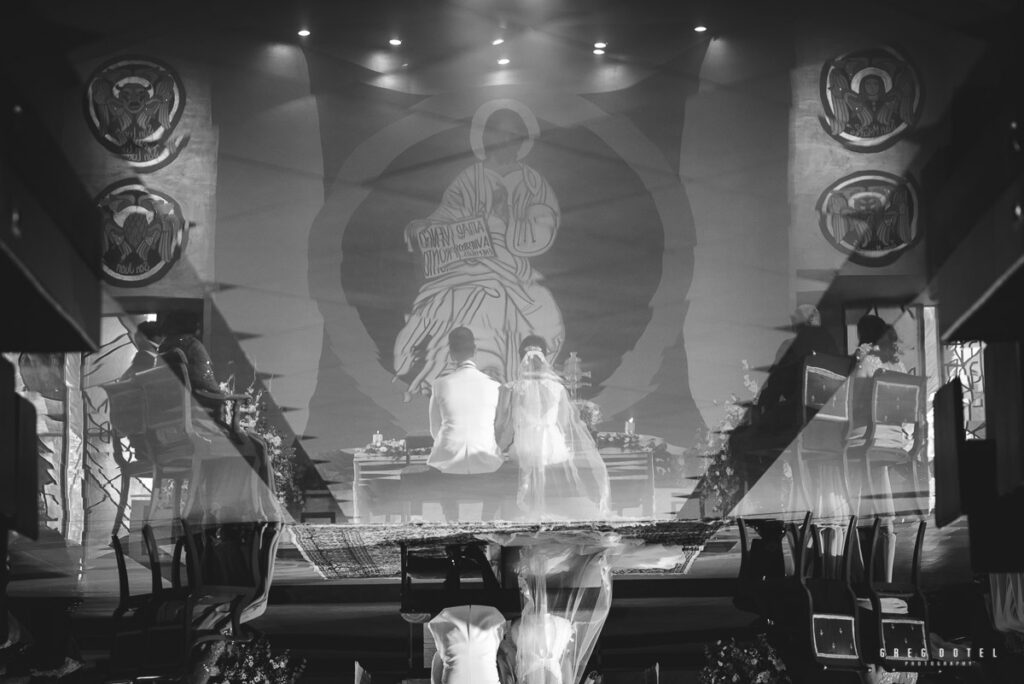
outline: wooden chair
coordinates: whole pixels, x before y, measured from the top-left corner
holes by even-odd
[[[503,587],[489,564],[483,561],[483,542],[469,544],[450,545],[443,548],[443,556],[438,547],[411,547],[405,543],[400,543],[401,563],[401,586],[400,611],[404,619],[412,624],[422,624],[446,607],[468,604],[494,606],[506,614],[519,611],[519,589]],[[483,585],[481,589],[463,587],[462,578],[474,575],[480,577]]]
[[[803,495],[806,510],[813,510],[817,504],[817,492],[811,483],[820,480],[811,478],[811,470],[818,471],[824,466],[841,467],[843,448],[850,416],[850,384],[848,378],[852,363],[849,358],[822,354],[812,354],[803,364],[801,399],[804,424],[797,436],[795,447],[794,480],[794,495]],[[795,500],[792,506],[797,507]]]
[[[861,497],[866,497],[870,504],[867,511],[861,502],[851,500],[851,506],[862,515],[879,512],[880,507],[874,504],[891,493],[878,491],[875,477],[882,468],[909,470],[912,489],[908,493],[915,503],[910,509],[900,510],[893,504],[894,512],[925,514],[929,511],[927,485],[922,492],[920,467],[926,435],[925,409],[926,405],[926,381],[923,377],[883,370],[870,379],[870,418],[863,435],[849,440],[843,452],[844,482],[848,485],[862,478]]]
[[[412,548],[405,543],[400,543],[401,573],[400,614],[409,625],[409,669],[418,673],[424,668],[423,655],[424,625],[445,608],[461,605],[485,605],[495,607],[509,619],[520,612],[520,594],[517,588],[504,588],[483,556],[483,543],[447,545],[441,555],[436,547]],[[482,588],[468,588],[461,583],[466,574],[480,576],[483,584]]]
[[[153,497],[147,519],[151,519],[158,506],[158,495],[165,479],[173,480],[173,504],[176,511],[180,511],[182,482],[191,474],[192,459],[198,445],[192,425],[190,386],[186,376],[183,381],[168,365],[160,365],[152,369],[141,372],[129,379],[103,385],[110,400],[110,417],[113,433],[114,458],[121,471],[121,485],[112,535],[117,535],[122,525],[132,478],[151,477]],[[131,460],[125,453],[124,440],[131,445]]]
[[[786,576],[785,560],[783,555],[782,540],[785,535],[785,524],[779,520],[761,521],[758,530],[759,536],[753,539],[749,539],[747,519],[739,517],[737,521],[740,542],[741,558],[739,573],[737,594],[734,598],[734,605],[742,610],[752,611],[766,618],[770,618],[768,579],[775,580]]]
[[[108,397],[113,457],[121,475],[119,494],[113,526],[111,533],[114,538],[120,533],[128,501],[131,478],[152,478],[154,468],[142,444],[142,436],[145,432],[145,407],[143,391],[137,384],[128,379],[102,385]],[[129,441],[130,446],[126,449],[125,440]]]
[[[181,349],[171,349],[160,354],[160,358],[164,365],[170,368],[179,380],[180,384],[188,390],[187,395],[191,409],[190,418],[194,431],[201,431],[198,426],[202,426],[212,434],[218,434],[237,444],[245,441],[246,437],[240,427],[241,411],[232,411],[228,421],[222,420],[222,410],[225,402],[238,402],[250,399],[249,395],[241,393],[213,392],[193,387],[189,378],[187,357]]]
[[[883,467],[908,470],[910,475],[908,479],[914,489],[898,493],[914,500],[913,508],[903,510],[925,516],[929,511],[929,494],[926,478],[923,491],[921,472],[927,470],[924,447],[927,437],[926,411],[927,401],[926,377],[890,372],[881,372],[874,377],[872,396],[872,426],[865,457],[865,465],[868,472]],[[873,487],[873,479],[868,478],[869,495],[878,496]]]
[[[802,566],[804,556],[807,552],[808,535],[812,518],[812,513],[807,511],[799,527],[795,521],[791,521],[786,524],[786,535],[789,545],[793,564],[792,569],[792,574],[795,578]]]
[[[184,519],[180,519],[185,554],[188,588],[199,614],[195,619],[196,626],[218,631],[230,623],[232,634],[241,637],[245,635],[241,627],[243,611],[268,592],[271,578],[264,573],[272,571],[272,561],[263,557],[277,550],[278,523],[230,523],[194,526]],[[266,527],[274,524],[275,530],[269,534]],[[181,556],[176,546],[175,559]],[[180,585],[180,578],[173,581]]]
[[[154,600],[159,598],[163,589],[158,556],[151,528],[147,524],[143,529],[144,542],[150,564],[151,589],[149,594],[131,594],[124,551],[120,539],[116,536],[111,536],[111,546],[115,553],[119,584],[119,602],[113,614],[115,620],[119,619],[131,612],[135,612],[151,604]]]
[[[888,667],[919,663],[928,660],[929,634],[927,603],[920,589],[919,576],[921,554],[927,523],[922,519],[918,525],[909,578],[903,582],[888,582],[877,578],[874,560],[882,520],[876,518],[872,529],[866,563],[867,569],[867,580],[865,586],[868,601],[859,601],[863,625],[864,653],[871,654],[870,661]]]
[[[216,631],[196,629],[192,619],[196,601],[188,589],[162,587],[159,556],[152,530],[148,525],[142,529],[150,564],[151,590],[149,594],[134,595],[130,593],[123,549],[117,536],[112,538],[118,569],[120,593],[120,602],[114,613],[114,629],[108,673],[119,679],[160,678],[179,680],[186,676],[194,649],[203,643],[233,639]]]
[[[278,522],[268,522],[262,524],[260,528],[256,561],[255,588],[251,596],[241,603],[237,621],[242,625],[262,615],[266,609],[273,578],[276,556],[284,526]]]
[[[117,534],[122,524],[132,478],[152,477],[153,498],[148,516],[150,520],[158,507],[158,495],[166,478],[174,481],[172,490],[174,517],[180,514],[183,483],[191,476],[194,458],[202,459],[209,448],[209,440],[197,434],[197,422],[212,434],[220,435],[237,445],[244,445],[248,442],[239,427],[241,412],[234,411],[229,425],[217,425],[206,405],[216,405],[228,401],[240,401],[248,397],[243,394],[218,394],[192,389],[187,372],[187,359],[182,351],[175,349],[161,354],[158,365],[152,369],[137,373],[129,379],[103,385],[110,400],[111,424],[114,430],[114,457],[121,470],[122,478],[113,534]],[[129,460],[124,453],[124,438],[129,442],[135,459]]]
[[[741,517],[737,520],[740,538],[741,556],[738,592],[733,604],[742,610],[754,612],[780,630],[792,632],[791,607],[799,603],[801,589],[798,574],[806,551],[811,515],[808,511],[799,527],[795,522],[771,521],[770,525],[752,523],[760,528],[761,538],[748,542],[751,523]],[[781,543],[783,538],[788,540],[793,563],[791,567],[787,568]]]
[[[864,671],[866,667],[860,648],[860,630],[856,597],[850,583],[850,576],[854,544],[853,539],[856,534],[856,516],[851,516],[848,526],[844,545],[841,569],[837,576],[827,570],[827,565],[813,577],[810,571],[814,565],[813,556],[823,557],[822,530],[814,523],[809,530],[813,544],[813,554],[803,554],[799,576],[803,597],[804,627],[802,631],[805,649],[809,649],[811,658],[818,666],[828,669]]]
[[[268,522],[263,525],[259,554],[257,559],[259,576],[254,596],[247,605],[243,606],[239,621],[243,624],[263,614],[267,607],[274,574],[276,557],[284,526],[279,522]]]
[[[191,603],[187,596],[179,600],[166,599],[152,608],[151,614],[158,616],[153,621],[128,626],[118,625],[115,629],[110,659],[107,666],[108,681],[186,681],[196,648],[207,643],[221,641],[239,641],[234,636],[208,630],[197,630],[189,619]]]

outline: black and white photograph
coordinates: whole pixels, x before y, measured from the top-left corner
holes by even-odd
[[[1021,0],[869,0],[857,6],[794,0],[186,0],[156,5],[127,0],[7,0],[0,12],[0,684],[1018,684],[1024,671],[1024,10]]]

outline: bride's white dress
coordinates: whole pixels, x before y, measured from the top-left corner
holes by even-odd
[[[533,469],[542,468],[567,462],[572,457],[566,442],[566,435],[559,426],[559,416],[565,409],[560,405],[564,389],[560,382],[551,378],[541,378],[532,381],[539,385],[534,391],[539,405],[536,412],[520,411],[515,417],[515,441],[513,445],[513,453],[521,469]]]
[[[530,658],[520,660],[522,665],[518,674],[518,684],[563,684],[563,660],[570,642],[573,638],[573,625],[569,620],[561,616],[548,613],[531,613],[512,623],[511,633],[518,652],[531,654]]]
[[[482,540],[501,545],[509,553],[518,556],[513,565],[522,597],[522,614],[509,630],[510,641],[514,643],[514,669],[516,684],[580,684],[609,613],[612,599],[612,568],[674,567],[686,556],[681,548],[657,544],[648,548],[639,540],[625,540],[618,533],[595,530],[542,530],[530,532],[496,532],[479,536]]]
[[[519,465],[520,479],[517,502],[527,519],[602,519],[608,516],[609,483],[607,470],[589,431],[583,423],[560,380],[541,351],[535,347],[526,351],[520,366],[519,378],[510,386],[511,397],[509,402],[513,439],[510,454]]]

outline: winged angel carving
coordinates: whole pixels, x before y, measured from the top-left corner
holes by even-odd
[[[909,65],[896,59],[852,57],[833,60],[828,65],[827,85],[833,114],[829,119],[830,133],[836,137],[844,134],[860,138],[875,139],[892,133],[902,125],[908,125],[913,121],[918,79]]]
[[[853,250],[866,251],[890,250],[910,243],[913,239],[912,204],[909,191],[905,185],[853,186],[843,190],[834,190],[825,201],[825,217],[832,236],[837,243],[844,244]]]
[[[174,85],[171,75],[161,74],[155,70],[143,70],[136,74],[130,73],[127,69],[105,73],[93,83],[91,94],[102,131],[109,136],[119,145],[124,145],[130,141],[140,142],[157,132],[158,127],[170,128],[171,123],[171,108],[174,98]]]
[[[184,228],[184,221],[172,204],[152,195],[135,196],[134,192],[109,196],[102,204],[104,210],[103,251],[105,255],[113,256],[118,270],[127,275],[136,275],[147,271],[159,263],[169,263],[175,260],[180,235]]]
[[[151,171],[170,163],[189,141],[189,134],[172,137],[173,130],[182,116],[184,105],[184,89],[179,79],[172,70],[150,59],[116,60],[98,69],[90,80],[86,93],[89,125],[100,142],[111,151],[121,156],[138,170]]]

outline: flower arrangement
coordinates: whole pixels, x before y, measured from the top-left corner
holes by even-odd
[[[653,449],[656,445],[656,440],[650,438],[643,440],[639,434],[629,434],[621,432],[599,432],[596,441],[599,448],[611,447],[625,449]]]
[[[720,444],[718,451],[705,455],[709,460],[704,474],[703,485],[700,493],[705,502],[710,501],[713,505],[713,509],[722,515],[726,515],[740,501],[743,483],[733,462],[727,441],[720,435],[710,433],[700,448],[709,450],[711,445]]]
[[[222,648],[214,664],[207,668],[209,675],[206,684],[292,684],[298,681],[305,669],[306,664],[304,659],[290,657],[288,650],[275,656],[271,651],[271,646],[268,640],[262,636],[247,642],[232,642]]]
[[[662,487],[679,487],[683,485],[687,478],[685,450],[680,450],[677,454],[670,451],[667,442],[661,441],[654,447],[654,458],[655,480]]]
[[[872,353],[877,354],[880,352],[880,348],[877,344],[869,343],[861,343],[855,351],[855,357],[859,360]]]
[[[602,416],[600,406],[594,402],[589,400],[577,400],[575,403],[580,418],[591,432],[596,431],[596,427],[601,421]]]
[[[720,640],[711,645],[705,647],[706,664],[699,673],[699,683],[704,684],[733,684],[737,682],[756,684],[791,684],[792,681],[783,663],[765,635],[761,634],[757,636],[753,642],[738,643],[735,639]]]
[[[698,435],[696,454],[708,460],[700,493],[705,502],[711,501],[714,509],[722,515],[727,514],[739,501],[742,496],[744,483],[740,473],[740,468],[729,448],[729,435],[744,422],[747,416],[747,410],[738,397],[733,393],[725,406],[725,410],[718,424],[712,429],[707,430]],[[749,365],[745,360],[741,363],[744,371],[743,381],[745,387],[752,397],[756,397],[759,387],[757,382],[751,378]]]
[[[286,442],[279,429],[268,420],[266,414],[266,403],[263,399],[263,391],[254,391],[253,387],[249,387],[246,392],[250,398],[239,402],[238,406],[233,406],[234,402],[225,402],[228,415],[233,410],[239,411],[242,415],[239,420],[239,427],[254,434],[266,444],[271,468],[274,474],[276,495],[281,503],[289,507],[301,507],[304,503],[304,493],[302,482],[306,473],[304,465],[297,461],[295,446]],[[222,390],[228,393],[234,393],[233,378],[220,384]]]
[[[894,338],[883,344],[871,343],[863,343],[859,345],[855,351],[855,357],[858,364],[864,364],[868,358],[874,359],[884,364],[890,364],[897,367],[902,371],[903,364],[901,358],[905,352],[904,348],[897,339]]]
[[[379,444],[368,444],[363,448],[366,452],[390,457],[396,459],[403,458],[407,455],[406,440],[392,439],[383,441]]]
[[[294,445],[284,446],[281,437],[276,428],[267,424],[265,420],[257,424],[257,433],[268,443],[271,466],[274,472],[276,493],[280,502],[289,507],[301,507],[304,503],[305,498],[302,483],[306,473],[306,468],[296,458]]]
[[[364,448],[365,453],[388,456],[396,460],[406,457],[408,455],[416,456],[429,455],[431,451],[431,447],[409,448],[405,439],[388,439],[376,444],[374,443],[367,444]]]

